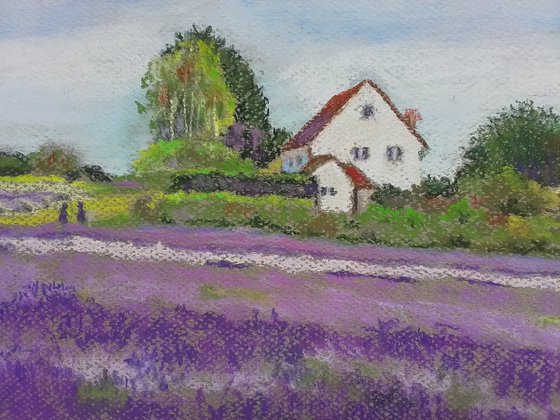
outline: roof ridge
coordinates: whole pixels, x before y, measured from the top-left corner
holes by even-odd
[[[332,154],[325,154],[312,157],[302,170],[305,172],[311,172],[321,166],[329,162],[333,162],[343,170],[347,176],[351,178],[354,185],[360,188],[372,188],[375,184],[362,170],[353,164],[348,162],[343,162],[338,159]],[[312,168],[317,164],[317,168]]]
[[[415,128],[411,127],[386,93],[376,84],[370,79],[364,79],[352,87],[337,94],[331,97],[323,107],[299,130],[297,134],[293,137],[283,146],[282,150],[285,151],[294,149],[305,146],[313,141],[333,119],[337,115],[342,111],[350,100],[366,84],[371,86],[382,98],[389,106],[398,119],[406,126],[410,133],[416,137],[423,147],[429,149],[428,145],[421,135],[417,132]]]

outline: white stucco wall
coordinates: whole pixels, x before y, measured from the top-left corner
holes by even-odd
[[[311,145],[312,155],[332,154],[342,162],[351,163],[363,171],[368,178],[378,185],[389,183],[400,188],[406,189],[420,182],[421,178],[419,151],[423,148],[417,139],[398,118],[376,90],[366,83],[360,90],[346,105],[343,109],[317,137]],[[354,160],[352,154],[352,147],[370,147],[370,158],[364,161]],[[396,162],[389,161],[386,156],[387,147],[398,146],[404,151],[401,160]],[[362,106],[371,103],[375,109],[374,118],[364,119],[361,112]]]
[[[352,210],[353,198],[353,185],[351,180],[341,167],[334,162],[327,162],[314,171],[313,175],[318,183],[319,189],[319,194],[318,201],[320,210],[324,211],[349,212]],[[322,187],[328,189],[333,187],[336,191],[336,195],[332,196],[327,191],[327,195],[323,196],[320,193]]]

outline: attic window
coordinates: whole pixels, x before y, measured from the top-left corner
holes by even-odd
[[[388,160],[392,162],[400,161],[402,158],[403,153],[402,149],[398,146],[389,146],[391,147],[387,147],[386,155]]]
[[[375,109],[373,105],[371,104],[365,104],[362,108],[361,113],[362,111],[362,118],[365,119],[371,119],[375,114]]]

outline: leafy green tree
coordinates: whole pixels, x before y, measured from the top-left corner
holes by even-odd
[[[506,166],[511,166],[527,177],[547,184],[558,183],[557,174],[560,161],[560,116],[554,112],[551,108],[535,107],[532,101],[523,101],[504,109],[495,116],[489,118],[488,122],[480,127],[472,137],[469,145],[463,155],[464,165],[459,174],[463,175],[468,174],[483,175],[500,171]]]
[[[191,137],[196,134],[217,136],[233,123],[234,119],[233,115],[235,103],[235,99],[226,84],[215,45],[199,40],[177,40],[174,51],[165,51],[158,57],[149,63],[147,72],[142,79],[142,88],[146,90],[146,104],[137,103],[138,111],[142,113],[149,112],[152,116],[150,126],[158,138],[169,139],[184,137]]]
[[[166,47],[165,53],[175,53],[184,41],[201,41],[206,44],[215,46],[226,83],[235,98],[235,119],[238,123],[242,123],[251,128],[255,128],[267,132],[271,129],[269,118],[268,99],[264,96],[263,89],[256,81],[255,75],[249,64],[233,46],[227,44],[224,38],[215,34],[211,26],[202,29],[193,25],[191,30],[183,34],[175,33],[175,43]]]
[[[273,128],[269,120],[268,100],[264,94],[263,89],[257,82],[256,77],[248,62],[233,45],[228,45],[225,39],[214,32],[211,26],[200,28],[193,26],[191,30],[183,34],[179,33],[175,34],[175,43],[166,47],[165,53],[171,54],[176,52],[184,41],[201,41],[209,45],[214,45],[219,56],[220,62],[227,85],[235,98],[235,126],[232,125],[224,139],[225,143],[241,153],[244,158],[250,158],[262,167],[277,157],[283,143],[292,135],[284,129]]]

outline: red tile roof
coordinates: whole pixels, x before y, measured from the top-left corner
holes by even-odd
[[[355,86],[332,97],[322,109],[309,121],[304,126],[293,138],[284,145],[283,150],[285,151],[299,148],[312,142],[318,135],[344,107],[347,103],[364,85],[368,84],[378,92],[396,115],[421,144],[425,148],[429,148],[428,144],[416,130],[410,126],[387,95],[375,84],[370,80],[364,80]]]
[[[345,172],[351,179],[356,188],[363,189],[369,189],[374,188],[372,184],[363,173],[363,172],[353,165],[349,164],[342,164],[338,164],[343,168]]]
[[[321,155],[311,159],[303,169],[303,172],[307,173],[311,173],[324,164],[328,162],[334,162],[343,169],[346,174],[350,177],[355,187],[359,189],[372,189],[374,186],[362,171],[353,165],[348,163],[343,163],[339,161],[332,155]]]

